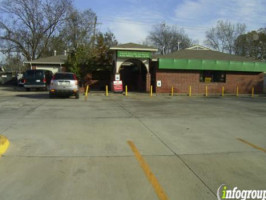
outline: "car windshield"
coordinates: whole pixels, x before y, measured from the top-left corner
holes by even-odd
[[[26,71],[25,76],[34,76],[35,75],[35,71],[31,70],[30,71]]]
[[[28,77],[39,77],[43,76],[43,71],[37,70],[28,70],[27,72],[26,70],[25,76]]]
[[[54,79],[57,80],[61,79],[66,80],[74,80],[74,74],[71,74],[67,73],[65,74],[61,73],[57,73],[56,75],[55,73]]]

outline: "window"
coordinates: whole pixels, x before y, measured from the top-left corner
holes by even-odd
[[[44,71],[42,70],[27,70],[25,74],[27,76],[25,77],[32,78],[39,77],[43,77],[43,75]]]
[[[226,73],[222,71],[202,71],[200,74],[200,82],[210,83],[211,82],[226,82]]]
[[[34,76],[35,75],[35,71],[33,70],[29,70],[25,72],[25,75],[31,77],[29,76]]]
[[[63,80],[75,80],[74,74],[66,73],[56,73],[54,77],[55,80],[60,80],[58,79]]]

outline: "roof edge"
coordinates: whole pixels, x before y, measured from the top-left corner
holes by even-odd
[[[30,61],[26,61],[22,63],[29,64],[63,64],[66,62],[38,62]]]
[[[157,52],[158,50],[159,49],[151,48],[129,48],[115,47],[111,47],[110,50],[118,50],[131,51],[135,51],[133,50],[138,51],[144,51]]]

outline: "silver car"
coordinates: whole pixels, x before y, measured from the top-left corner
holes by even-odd
[[[77,100],[79,97],[79,91],[78,80],[75,74],[73,73],[63,72],[59,72],[61,73],[56,73],[53,77],[50,84],[49,97],[52,98],[60,95],[61,96],[70,96],[74,95]]]

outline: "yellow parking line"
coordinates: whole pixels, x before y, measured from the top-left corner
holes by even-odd
[[[5,136],[1,135],[0,136],[0,157],[5,153],[9,146],[9,142],[7,138]]]
[[[266,149],[263,148],[255,145],[243,139],[239,138],[236,139],[256,149],[264,152],[265,153],[266,153]]]
[[[157,179],[150,169],[150,168],[141,155],[137,149],[135,145],[132,141],[128,141],[128,143],[135,155],[135,156],[143,170],[148,179],[152,185],[157,195],[160,200],[167,200],[168,198],[166,194],[163,190],[163,189],[159,183]]]

